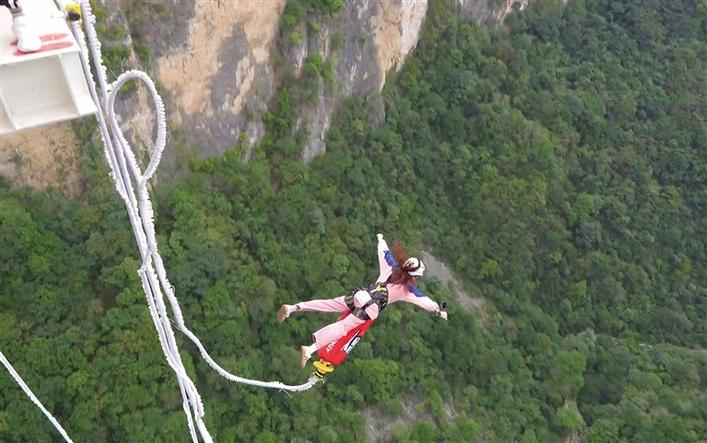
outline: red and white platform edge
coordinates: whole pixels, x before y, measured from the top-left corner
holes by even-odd
[[[17,49],[17,40],[12,31],[12,16],[4,7],[0,7],[0,135],[9,133],[23,129],[76,118],[96,113],[95,105],[91,98],[81,66],[79,48],[65,20],[64,15],[52,0],[33,0],[22,2],[25,13],[30,15],[42,41],[42,48],[35,53],[25,54]]]

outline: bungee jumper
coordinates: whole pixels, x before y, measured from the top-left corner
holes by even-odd
[[[378,241],[377,250],[379,269],[379,275],[375,283],[367,287],[354,290],[351,294],[330,299],[322,299],[300,302],[293,305],[283,304],[278,311],[278,320],[281,324],[294,312],[305,311],[328,312],[339,312],[344,313],[337,321],[326,326],[313,333],[313,343],[308,346],[301,346],[301,367],[305,367],[308,360],[316,352],[321,359],[313,364],[317,375],[322,376],[334,370],[334,366],[341,363],[382,310],[389,304],[402,301],[417,305],[447,321],[447,313],[444,305],[441,306],[421,291],[416,285],[417,278],[423,276],[425,269],[424,263],[416,257],[406,257],[401,248],[397,245],[395,257],[381,234],[377,234]]]

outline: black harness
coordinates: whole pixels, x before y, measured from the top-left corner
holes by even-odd
[[[387,282],[383,282],[381,283],[376,283],[365,288],[358,288],[348,295],[345,296],[344,301],[354,316],[365,321],[370,319],[370,316],[364,311],[373,304],[377,305],[380,313],[388,304],[388,290],[386,286]],[[371,298],[362,307],[358,308],[354,305],[354,294],[361,290],[368,292]]]

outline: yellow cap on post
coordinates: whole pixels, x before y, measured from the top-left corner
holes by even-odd
[[[70,3],[65,5],[65,11],[66,15],[70,21],[77,21],[81,19],[81,10],[79,5],[75,3]]]

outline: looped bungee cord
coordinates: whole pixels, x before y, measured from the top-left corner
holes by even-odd
[[[198,349],[202,357],[219,375],[232,382],[284,391],[297,392],[309,389],[321,380],[312,374],[305,384],[287,385],[278,381],[264,381],[240,377],[225,370],[211,357],[199,339],[186,325],[173,287],[169,282],[157,244],[154,226],[154,213],[148,190],[148,183],[158,168],[167,138],[164,104],[151,78],[143,71],[131,70],[123,73],[110,85],[107,80],[101,54],[101,45],[95,29],[95,18],[88,0],[79,0],[86,35],[82,29],[79,21],[70,21],[72,32],[80,47],[80,59],[91,96],[97,108],[96,116],[104,145],[104,153],[110,169],[110,177],[125,205],[141,258],[142,264],[138,271],[151,317],[168,364],[175,373],[183,400],[183,406],[192,440],[198,442],[197,430],[202,440],[211,443],[213,440],[204,422],[205,411],[201,397],[194,383],[187,372],[178,349],[175,335],[164,298],[166,296],[177,327]],[[121,87],[131,80],[139,81],[145,86],[154,104],[156,135],[145,171],[141,170],[134,152],[121,130],[115,110],[115,99]],[[71,441],[59,424],[32,394],[0,352],[0,359],[33,402],[38,405],[67,441]],[[92,59],[97,81],[93,77],[89,55]]]

